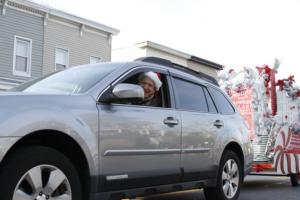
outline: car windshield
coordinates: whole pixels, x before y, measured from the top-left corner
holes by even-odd
[[[69,69],[51,74],[31,81],[25,83],[8,91],[18,91],[38,93],[68,94],[72,94],[83,93],[94,86],[97,83],[112,72],[124,64],[108,63],[103,63],[105,64],[100,64],[86,65],[69,68]]]

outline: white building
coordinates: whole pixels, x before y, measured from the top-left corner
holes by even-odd
[[[218,71],[222,70],[223,66],[219,64],[197,57],[177,50],[167,47],[150,41],[144,41],[146,42],[137,43],[134,45],[128,47],[115,49],[112,52],[112,61],[131,61],[137,58],[144,57],[158,57],[169,60],[174,63],[181,65],[217,78]]]

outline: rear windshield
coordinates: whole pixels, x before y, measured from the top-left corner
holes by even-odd
[[[18,91],[38,93],[43,93],[66,94],[74,94],[83,93],[87,91],[87,90],[91,88],[105,77],[115,70],[121,67],[124,64],[107,63],[102,64],[84,65],[83,66],[73,67],[63,71],[58,72],[33,80],[11,89],[10,91]]]

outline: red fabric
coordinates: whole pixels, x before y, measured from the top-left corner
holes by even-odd
[[[261,172],[265,170],[269,170],[274,168],[273,167],[272,164],[268,163],[259,164],[257,163],[253,163],[252,166],[252,172]]]
[[[161,79],[161,74],[160,73],[156,73],[158,78],[159,78],[160,81]]]
[[[296,96],[299,97],[300,97],[300,91],[299,89],[296,93]]]
[[[272,74],[271,72],[275,70],[273,70],[267,65],[263,65],[262,67],[258,67],[258,66],[256,67],[259,73],[260,74],[264,73],[268,75],[267,76],[265,80],[266,94],[268,95],[270,94],[269,87],[269,83],[271,79],[271,74]]]
[[[157,91],[154,93],[154,97],[157,98],[160,96],[160,91],[161,90]],[[156,73],[157,76],[160,81],[161,79],[161,74],[160,73]]]
[[[292,75],[288,77],[288,80],[292,82],[295,82],[294,77],[293,75]]]
[[[276,89],[276,84],[277,86],[275,79],[275,75],[276,71],[272,69],[267,65],[263,65],[262,67],[256,67],[259,73],[260,74],[264,73],[268,76],[264,78],[266,79],[265,80],[264,84],[266,88],[266,93],[268,96],[271,95],[271,103],[272,115],[276,115],[277,111],[277,106]],[[269,83],[271,82],[271,84],[269,87]]]
[[[277,81],[276,86],[279,86],[279,89],[282,91],[284,87],[285,83],[284,85],[284,79],[279,80]]]
[[[292,75],[290,76],[286,79],[282,79],[277,81],[276,86],[279,86],[280,90],[282,91],[284,87],[285,84],[284,84],[287,80],[290,87],[291,86],[292,86],[295,81],[294,76]]]

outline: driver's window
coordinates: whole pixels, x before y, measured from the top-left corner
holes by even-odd
[[[124,83],[137,84],[139,85],[143,88],[144,92],[144,99],[140,101],[136,102],[127,102],[134,105],[157,107],[170,107],[168,84],[167,79],[165,74],[164,74],[149,70],[148,70],[132,75],[125,80],[121,82]]]

